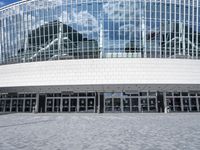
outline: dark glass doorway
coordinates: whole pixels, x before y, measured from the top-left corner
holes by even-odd
[[[39,113],[44,112],[45,112],[45,102],[46,96],[44,95],[39,95],[39,103],[38,112],[41,112]]]

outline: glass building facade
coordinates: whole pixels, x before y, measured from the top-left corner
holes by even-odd
[[[200,59],[200,1],[196,0],[30,0],[28,1],[22,1],[0,8],[0,64],[6,64],[41,61],[70,59],[117,58],[156,58],[189,59]]]

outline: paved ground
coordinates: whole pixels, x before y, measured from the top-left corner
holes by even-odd
[[[184,114],[99,114],[25,114],[20,114],[0,115],[0,150],[14,150],[18,149],[23,150],[86,150],[138,150],[178,150],[176,149],[185,150],[200,150],[200,113],[186,113]]]

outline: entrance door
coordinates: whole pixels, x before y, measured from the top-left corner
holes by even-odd
[[[5,110],[6,112],[10,112],[10,105],[11,107],[10,103],[11,105],[11,100],[6,100],[6,101],[5,105],[6,103],[5,107],[6,105]]]
[[[113,98],[114,108],[114,112],[121,112],[121,98]]]
[[[173,98],[166,98],[166,102],[168,107],[169,107],[169,111],[171,112],[175,110],[174,109],[173,104],[174,106],[173,102]]]
[[[185,98],[183,98],[183,110],[186,112],[190,111],[189,110],[189,97]],[[175,103],[177,103],[176,101]]]
[[[138,98],[131,98],[131,102],[132,112],[139,112],[139,109]]]
[[[60,100],[61,99],[58,98],[54,99],[54,112],[60,112]]]
[[[175,106],[175,111],[181,111],[181,98],[177,97],[178,98],[174,98]]]
[[[158,92],[157,97],[158,108],[158,112],[164,112],[164,97],[163,92]]]
[[[69,110],[69,99],[63,99],[63,112],[68,112]]]
[[[53,99],[49,98],[47,100],[47,105],[46,103],[47,109],[46,107],[47,112],[53,112]]]
[[[31,110],[31,104],[30,99],[26,99],[25,102],[25,112],[30,112]]]
[[[86,110],[86,98],[79,98],[79,112],[85,112]]]
[[[126,112],[130,112],[130,98],[123,98],[123,111]]]
[[[152,112],[156,112],[156,98],[149,98],[149,110]]]
[[[0,100],[0,112],[4,112],[5,110],[4,111],[5,105],[5,101],[4,100]]]
[[[148,105],[147,98],[141,98],[141,111],[143,112],[147,112],[148,110]]]
[[[17,110],[17,100],[12,100],[12,112],[16,112]]]
[[[105,112],[112,112],[112,98],[106,98],[105,101]]]
[[[23,101],[25,100],[21,99],[18,99],[18,112],[23,112]]]
[[[197,99],[195,98],[191,98],[191,111],[197,111]]]
[[[93,98],[89,98],[87,99],[88,103],[87,101],[87,106],[88,112],[94,112],[95,106],[94,107],[95,102],[94,104],[95,99]]]
[[[31,110],[32,113],[35,109],[36,103],[36,99],[32,99]]]
[[[76,98],[72,98],[70,104],[70,112],[77,112],[77,99]]]
[[[44,95],[39,95],[39,105],[38,109],[39,108],[38,110],[41,114],[41,112],[45,112],[45,102],[46,96]]]

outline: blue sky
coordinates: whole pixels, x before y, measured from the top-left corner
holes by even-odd
[[[21,0],[0,0],[0,7],[1,7],[8,4],[19,1]]]

